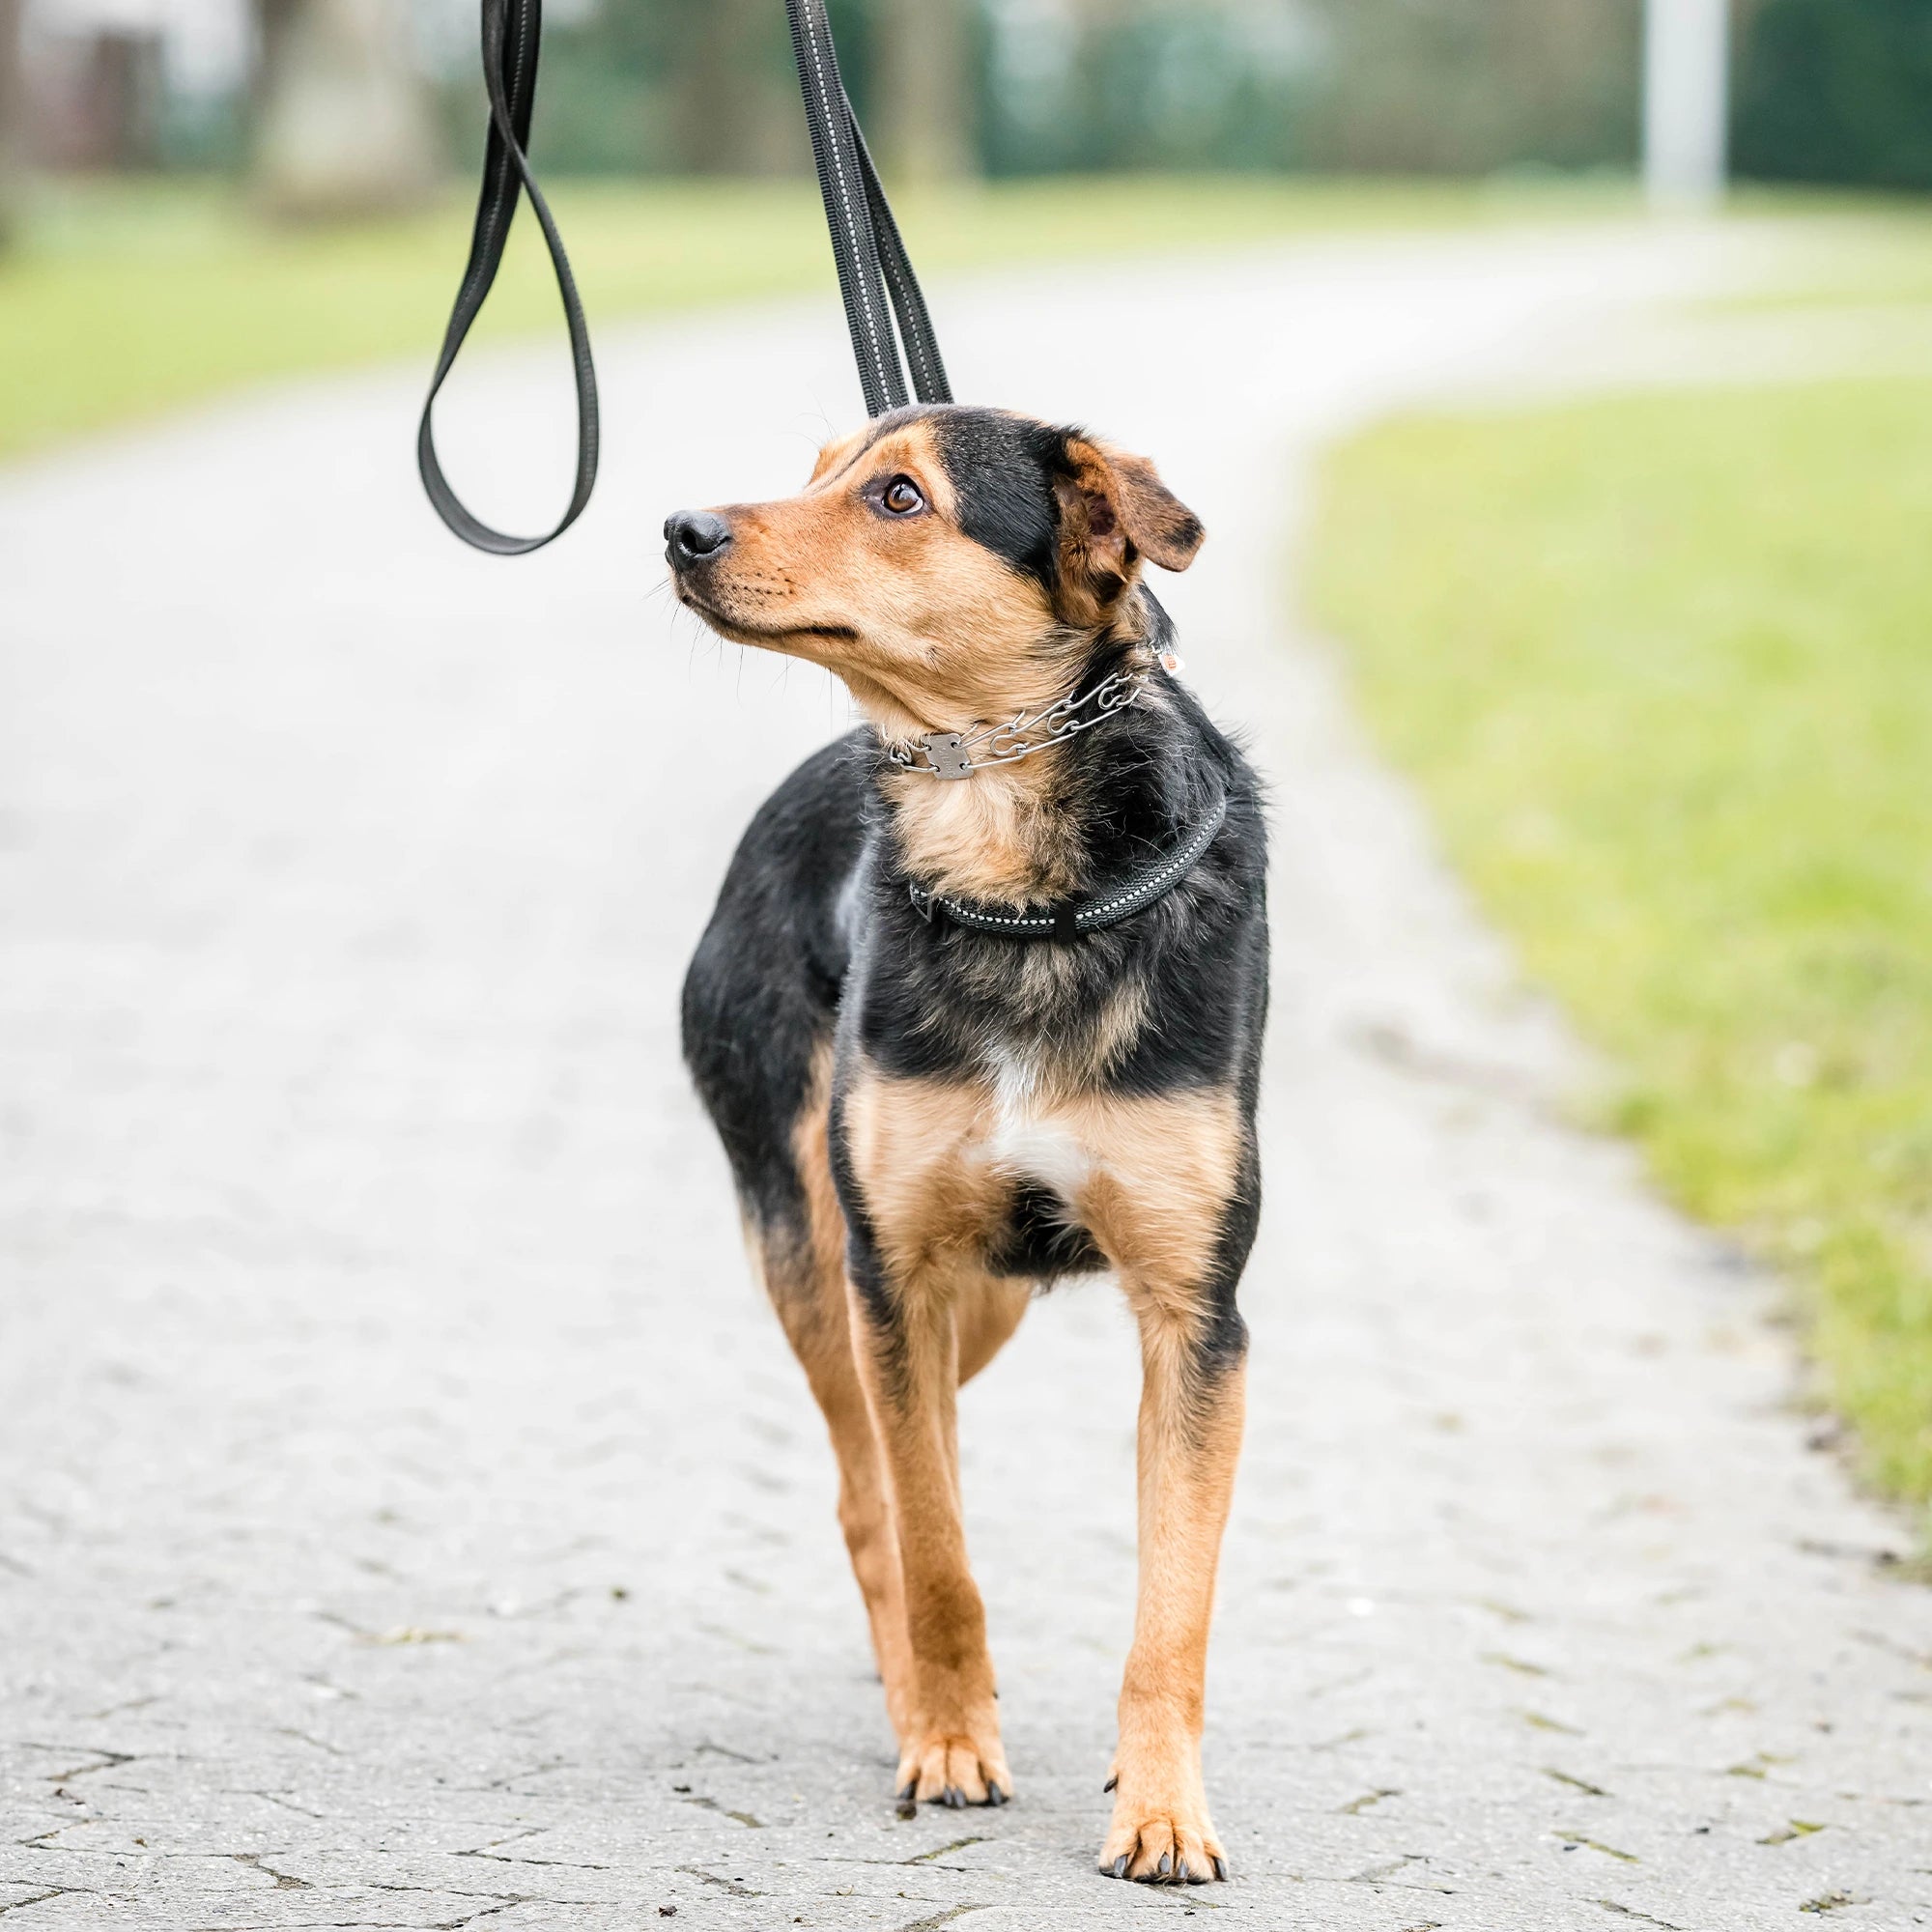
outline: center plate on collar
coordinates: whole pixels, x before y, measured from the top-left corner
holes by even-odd
[[[973,764],[962,733],[940,733],[927,736],[921,743],[928,757],[933,775],[942,779],[965,779],[971,776]]]

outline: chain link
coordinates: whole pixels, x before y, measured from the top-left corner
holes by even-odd
[[[1022,710],[1009,720],[970,734],[934,734],[906,743],[891,743],[885,747],[888,759],[899,769],[936,777],[959,778],[984,766],[1013,762],[1098,724],[1109,716],[1133,704],[1146,687],[1151,673],[1141,668],[1124,668],[1110,674],[1082,696],[1070,695],[1033,714]]]

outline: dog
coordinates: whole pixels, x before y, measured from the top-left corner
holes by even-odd
[[[1242,1432],[1246,1330],[1236,1298],[1261,1207],[1254,1114],[1267,985],[1264,827],[1255,773],[1174,675],[1173,629],[1142,568],[1186,569],[1205,532],[1150,464],[1081,432],[993,410],[947,405],[900,409],[825,449],[800,496],[673,515],[664,526],[675,595],[724,639],[821,664],[842,680],[867,723],[806,760],[758,810],[737,849],[682,992],[684,1053],[732,1168],[750,1254],[823,1412],[839,1470],[838,1511],[898,1745],[899,1803],[1004,1804],[1011,1794],[982,1609],[961,1530],[954,1395],[1012,1336],[1033,1294],[1067,1276],[1113,1270],[1138,1321],[1143,1366],[1138,1445],[1139,1584],[1099,1869],[1119,1878],[1179,1884],[1228,1876],[1200,1771],[1205,1668],[1214,1579]]]

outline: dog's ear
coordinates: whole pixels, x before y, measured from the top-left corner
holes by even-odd
[[[1164,485],[1150,461],[1109,447],[1076,432],[1068,432],[1065,444],[1065,469],[1059,489],[1061,504],[1061,572],[1064,588],[1089,597],[1103,610],[1127,587],[1141,557],[1177,573],[1188,567],[1206,536],[1199,520]]]
[[[1206,531],[1195,515],[1167,489],[1150,460],[1116,450],[1101,451],[1113,476],[1117,516],[1129,540],[1147,559],[1169,571],[1181,572],[1189,566],[1205,539]]]

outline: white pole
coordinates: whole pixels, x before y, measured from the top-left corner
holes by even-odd
[[[1644,79],[1644,170],[1646,189],[1653,206],[1708,206],[1721,195],[1725,177],[1728,79],[1728,0],[1646,0]]]

